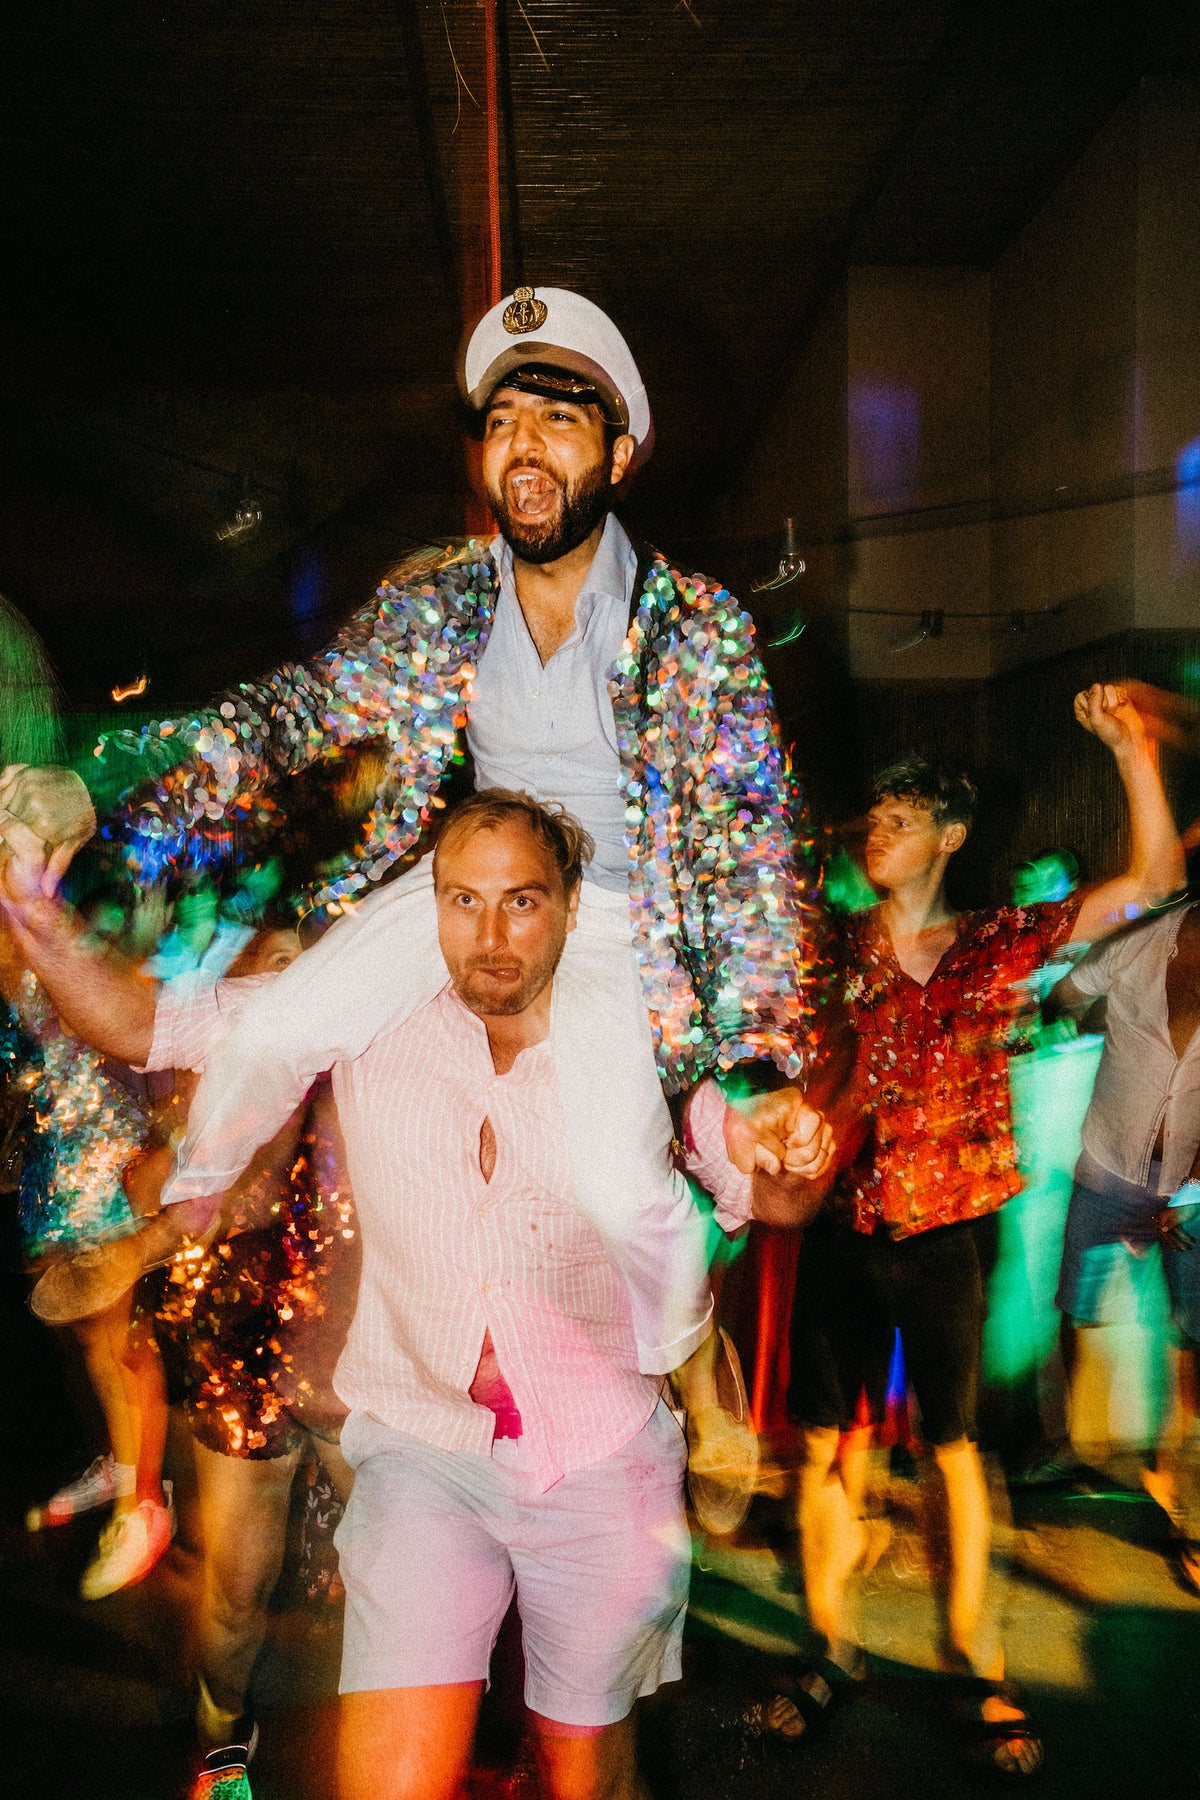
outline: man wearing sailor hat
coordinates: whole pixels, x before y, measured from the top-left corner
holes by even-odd
[[[222,695],[211,709],[163,729],[184,758],[134,799],[127,818],[134,844],[184,864],[233,808],[243,814],[274,779],[342,746],[374,738],[387,744],[387,767],[357,849],[316,898],[346,913],[305,957],[251,999],[208,1064],[164,1203],[199,1202],[224,1190],[334,1059],[351,1060],[435,998],[449,979],[439,950],[431,855],[371,892],[398,859],[419,853],[464,730],[476,788],[517,790],[573,814],[596,844],[556,980],[550,1038],[577,1201],[628,1286],[640,1369],[659,1375],[685,1366],[694,1493],[717,1526],[739,1517],[724,1459],[753,1461],[743,1434],[732,1454],[715,1390],[707,1227],[680,1173],[667,1097],[687,1095],[706,1073],[773,1063],[775,1091],[755,1102],[752,1119],[727,1109],[725,1143],[740,1168],[784,1171],[818,1203],[833,1158],[829,1130],[796,1086],[812,1063],[810,904],[798,881],[792,836],[794,799],[750,620],[724,588],[633,545],[612,510],[617,490],[653,445],[651,410],[633,355],[618,329],[592,301],[566,290],[521,288],[489,311],[469,337],[459,383],[480,430],[483,481],[499,534],[394,571],[322,655]]]

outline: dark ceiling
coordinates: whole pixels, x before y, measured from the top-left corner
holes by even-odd
[[[54,0],[6,28],[0,336],[0,586],[42,629],[74,704],[96,706],[111,685],[146,670],[162,710],[322,639],[392,555],[463,528],[465,484],[452,372],[464,311],[482,291],[477,248],[484,203],[484,7],[476,0],[157,0]],[[615,313],[643,367],[658,419],[658,450],[635,494],[635,511],[661,542],[702,542],[710,502],[735,472],[780,366],[849,262],[990,265],[1144,72],[1197,70],[1195,0],[1174,4],[952,4],[950,0],[499,0],[502,137],[503,278],[580,287]],[[252,476],[265,518],[241,543],[217,543],[241,474]]]

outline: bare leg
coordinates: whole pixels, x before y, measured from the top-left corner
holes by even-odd
[[[80,1581],[82,1598],[95,1600],[143,1578],[167,1549],[172,1533],[160,1480],[166,1429],[165,1386],[156,1342],[145,1321],[132,1322],[132,1298],[127,1292],[105,1311],[74,1327],[108,1427],[115,1467],[112,1517],[101,1533],[96,1551]]]
[[[982,1463],[976,1444],[965,1438],[933,1450],[945,1484],[950,1556],[948,1611],[948,1636],[951,1650],[984,1678],[998,1680],[1003,1678],[1003,1661],[1000,1652],[982,1652],[978,1641],[988,1574],[991,1538],[991,1513]]]
[[[842,1483],[851,1511],[856,1518],[862,1519],[865,1513],[866,1497],[874,1433],[872,1428],[857,1428],[842,1434],[838,1459]]]
[[[732,1422],[720,1405],[716,1373],[719,1336],[714,1328],[689,1358],[669,1374],[669,1379],[680,1406],[687,1416],[688,1467],[695,1473],[702,1474],[719,1471],[743,1454],[742,1434],[736,1428],[731,1432]]]
[[[1154,1455],[1154,1478],[1145,1480],[1147,1488],[1166,1512],[1173,1514],[1180,1505],[1179,1483],[1179,1456],[1189,1437],[1197,1415],[1197,1398],[1196,1383],[1198,1346],[1185,1337],[1179,1345],[1170,1345],[1167,1352],[1170,1403]]]
[[[976,1444],[963,1438],[950,1445],[935,1447],[934,1454],[946,1488],[950,1561],[948,1628],[950,1648],[979,1678],[996,1683],[1004,1680],[1004,1657],[998,1640],[988,1648],[980,1640],[990,1556],[991,1514],[982,1462]],[[1005,1764],[1012,1765],[1012,1772],[1032,1774],[1042,1761],[1042,1747],[1017,1736],[994,1753],[992,1766],[1004,1769]],[[989,1695],[981,1701],[980,1717],[993,1724],[1026,1719],[1022,1708],[999,1695]]]
[[[163,1506],[162,1467],[167,1431],[167,1408],[165,1382],[160,1354],[150,1321],[133,1315],[132,1294],[127,1294],[95,1322],[107,1325],[113,1356],[120,1373],[128,1412],[135,1427],[136,1492],[133,1503],[149,1500]]]
[[[579,1732],[555,1726],[554,1722],[533,1714],[534,1741],[543,1787],[550,1800],[647,1800],[647,1792],[637,1769],[635,1721],[631,1713],[625,1720],[595,1732]]]
[[[847,1614],[846,1588],[863,1552],[866,1537],[860,1516],[872,1433],[869,1428],[846,1435],[848,1455],[839,1463],[843,1440],[836,1428],[806,1428],[804,1435],[804,1460],[800,1471],[799,1514],[802,1571],[810,1623],[815,1633],[825,1641],[830,1658],[848,1670],[855,1661],[854,1631]],[[857,1496],[852,1500],[847,1490],[846,1469]]]
[[[1043,1742],[1013,1692],[1004,1685],[1004,1660],[997,1620],[986,1611],[991,1557],[992,1513],[982,1456],[967,1427],[953,1440],[932,1442],[933,1455],[944,1487],[949,1560],[943,1653],[958,1690],[958,1710],[969,1733],[965,1747],[972,1763],[1004,1778],[1024,1778],[1033,1775],[1044,1760]],[[980,1311],[968,1337],[965,1306],[958,1313],[956,1332],[926,1332],[927,1321],[913,1305],[908,1311],[907,1359],[919,1400],[926,1380],[932,1385],[940,1359],[943,1375],[957,1379],[959,1416],[969,1413],[978,1371]],[[942,1308],[938,1294],[929,1288],[923,1306]],[[973,1234],[962,1240],[974,1260],[978,1248]],[[958,1298],[965,1301],[969,1291],[965,1278]],[[975,1273],[975,1300],[984,1301]],[[945,1232],[940,1240],[948,1249],[954,1240]],[[931,1424],[932,1406],[926,1406],[926,1425]]]
[[[874,1429],[858,1427],[842,1435],[838,1463],[842,1484],[852,1516],[862,1523],[861,1547],[855,1565],[856,1570],[864,1574],[870,1574],[890,1543],[892,1535],[891,1521],[885,1516],[868,1515],[868,1490],[874,1439]],[[850,1653],[850,1662],[845,1662],[840,1647],[832,1659],[848,1669],[860,1661],[856,1651],[857,1621],[849,1611],[844,1628],[849,1636],[845,1647]]]
[[[299,1448],[281,1457],[258,1461],[221,1455],[196,1442],[195,1455],[204,1539],[203,1586],[197,1629],[197,1663],[215,1707],[229,1716],[229,1723],[243,1710],[250,1674],[268,1627],[267,1605],[282,1567],[291,1485],[300,1455]],[[215,1723],[204,1734],[216,1743]]]
[[[483,1682],[468,1682],[418,1688],[382,1690],[346,1694],[341,1699],[338,1753],[338,1800],[459,1800],[467,1771]]]
[[[850,1594],[851,1579],[862,1558],[867,1539],[859,1512],[864,1494],[872,1433],[871,1427],[842,1436],[836,1428],[805,1427],[799,1476],[798,1511],[801,1568],[810,1627],[822,1645],[823,1665],[806,1671],[794,1687],[786,1683],[771,1699],[754,1705],[745,1716],[747,1724],[780,1742],[795,1742],[831,1709],[847,1676],[858,1676],[861,1662]],[[826,1665],[830,1663],[843,1673],[839,1677]]]
[[[690,1415],[719,1404],[715,1373],[718,1333],[713,1329],[684,1363],[670,1373],[669,1379],[678,1397],[680,1406]]]
[[[688,1490],[693,1512],[703,1530],[724,1536],[742,1524],[758,1485],[759,1445],[732,1340],[718,1329],[710,1329],[696,1349],[669,1377],[686,1417]]]
[[[112,1312],[79,1322],[72,1328],[80,1345],[88,1375],[102,1411],[115,1464],[124,1469],[136,1469],[139,1458],[139,1430],[136,1415],[131,1408],[122,1368],[113,1347],[114,1330]],[[138,1502],[131,1486],[126,1492],[118,1493],[114,1501],[114,1515],[128,1513]],[[116,1312],[123,1306],[128,1319],[128,1303],[118,1302]]]
[[[1184,1540],[1178,1552],[1182,1574],[1192,1587],[1200,1592],[1200,1552],[1192,1547],[1200,1536],[1200,1496],[1197,1492],[1197,1476],[1189,1443],[1196,1421],[1200,1386],[1200,1346],[1185,1337],[1181,1345],[1169,1352],[1172,1399],[1170,1413],[1154,1456],[1154,1467],[1143,1472],[1143,1486],[1171,1520],[1175,1538]]]

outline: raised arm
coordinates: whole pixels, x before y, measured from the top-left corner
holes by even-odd
[[[149,778],[130,792],[125,804],[125,833],[147,868],[190,862],[226,833],[231,819],[259,821],[271,810],[273,784],[347,745],[375,737],[388,743],[386,778],[350,863],[354,866],[346,892],[366,886],[365,868],[377,875],[419,835],[419,814],[440,782],[453,751],[462,690],[488,628],[495,572],[489,558],[472,545],[409,578],[388,579],[342,629],[333,644],[304,664],[286,664],[257,682],[240,685],[194,716],[150,727],[138,739],[120,733],[117,741],[143,760]]]
[[[167,1203],[227,1190],[260,1146],[274,1136],[320,1075],[361,1055],[380,1033],[394,1027],[436,994],[447,978],[438,947],[429,869],[423,867],[373,893],[349,915],[338,920],[313,947],[247,999],[225,1037],[210,1052],[192,1108],[176,1171],[163,1196]]]
[[[159,983],[145,976],[134,962],[99,947],[89,938],[85,925],[61,897],[56,883],[64,867],[30,828],[9,814],[0,815],[0,838],[7,850],[0,864],[0,903],[11,942],[21,963],[35,974],[48,996],[63,1027],[94,1049],[136,1066],[144,1066],[150,1055]]]
[[[1096,941],[1112,933],[1149,908],[1160,904],[1184,886],[1185,872],[1183,850],[1163,787],[1159,759],[1159,738],[1164,735],[1163,722],[1172,718],[1161,704],[1171,698],[1135,682],[1095,685],[1076,696],[1074,708],[1077,721],[1108,747],[1114,756],[1129,806],[1132,849],[1127,870],[1084,896],[1074,935],[1078,941]],[[1177,714],[1169,733],[1177,729]]]

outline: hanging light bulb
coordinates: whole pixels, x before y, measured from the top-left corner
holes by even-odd
[[[794,518],[789,516],[785,519],[783,553],[775,574],[761,582],[752,584],[752,591],[756,593],[776,590],[788,584],[805,572],[806,564],[798,553]]]
[[[244,475],[240,478],[234,512],[231,517],[217,527],[216,538],[223,543],[239,541],[254,532],[261,524],[263,516],[263,508],[255,489],[252,477]]]

